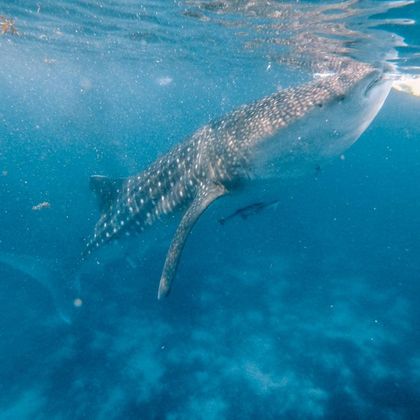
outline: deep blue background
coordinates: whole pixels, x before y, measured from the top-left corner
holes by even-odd
[[[168,243],[144,244],[144,253],[134,260],[124,259],[81,275],[83,304],[71,326],[61,322],[47,288],[9,265],[0,264],[0,418],[158,418],[179,419],[202,418],[418,418],[420,414],[420,350],[418,297],[420,293],[420,103],[418,98],[393,91],[378,117],[352,149],[318,174],[281,187],[278,206],[244,221],[238,218],[221,227],[208,211],[199,221],[187,243],[171,297],[163,302],[156,301],[157,286]],[[287,84],[292,77],[274,64],[270,71],[264,58],[220,60],[212,56],[206,61],[179,60],[157,51],[149,34],[147,47],[138,48],[143,55],[138,61],[80,51],[71,54],[20,38],[1,36],[0,100],[0,249],[8,254],[37,256],[42,260],[64,261],[80,252],[98,217],[95,200],[87,186],[91,173],[121,176],[135,173],[208,120]],[[52,206],[36,213],[31,207],[45,200]]]

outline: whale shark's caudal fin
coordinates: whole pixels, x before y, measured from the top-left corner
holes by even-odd
[[[182,251],[189,233],[196,222],[201,215],[213,201],[226,194],[227,190],[223,186],[215,184],[204,188],[198,194],[183,216],[174,236],[167,254],[163,270],[160,281],[158,293],[158,299],[169,294],[172,282],[176,273]]]
[[[74,312],[80,301],[79,296],[79,285],[78,278],[69,273],[54,260],[42,259],[40,257],[24,255],[18,255],[4,252],[0,252],[0,263],[8,266],[27,275],[37,281],[49,291],[59,316],[64,322],[71,323]]]

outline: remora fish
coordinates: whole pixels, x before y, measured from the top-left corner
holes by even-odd
[[[280,201],[276,200],[275,201],[263,202],[257,202],[238,209],[229,215],[225,217],[223,217],[218,220],[220,224],[224,225],[228,221],[236,217],[240,217],[243,219],[247,219],[250,215],[255,215],[266,209],[277,206]]]
[[[243,190],[255,180],[263,178],[279,179],[298,175],[341,153],[354,143],[370,124],[382,106],[393,84],[384,75],[384,67],[377,68],[365,63],[347,60],[337,72],[327,74],[303,85],[288,88],[244,106],[200,128],[190,137],[138,174],[122,180],[116,180],[94,175],[91,179],[91,188],[97,193],[101,215],[83,254],[84,259],[96,249],[121,236],[142,232],[164,216],[178,212],[183,212],[181,219],[167,254],[159,284],[158,299],[168,294],[175,275],[182,251],[191,228],[209,205],[219,198],[233,192]]]

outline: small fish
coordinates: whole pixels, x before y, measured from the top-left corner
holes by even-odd
[[[219,219],[218,222],[223,225],[228,221],[236,217],[241,217],[244,221],[250,216],[257,215],[262,211],[266,209],[272,208],[276,208],[280,200],[275,200],[270,202],[257,202],[244,207],[238,209],[234,212],[224,218]]]
[[[42,202],[38,204],[33,206],[32,209],[34,211],[38,211],[52,207],[50,206],[52,205],[48,202]]]

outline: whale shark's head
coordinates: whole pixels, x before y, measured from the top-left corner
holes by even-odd
[[[366,113],[362,119],[361,117],[362,124],[360,124],[363,128],[360,134],[366,129],[383,105],[392,87],[392,80],[390,80],[389,74],[391,67],[385,64],[380,67],[373,70],[364,78],[359,82],[359,86],[355,90],[354,94],[359,96],[356,102],[361,112]]]
[[[350,89],[348,91],[344,99],[338,98],[338,101],[333,101],[326,111],[329,123],[325,128],[323,135],[324,140],[323,145],[320,149],[323,156],[328,157],[332,157],[337,156],[343,152],[355,142],[367,128],[371,123],[383,105],[392,87],[392,81],[389,76],[389,68],[385,65],[377,68],[373,68]]]

